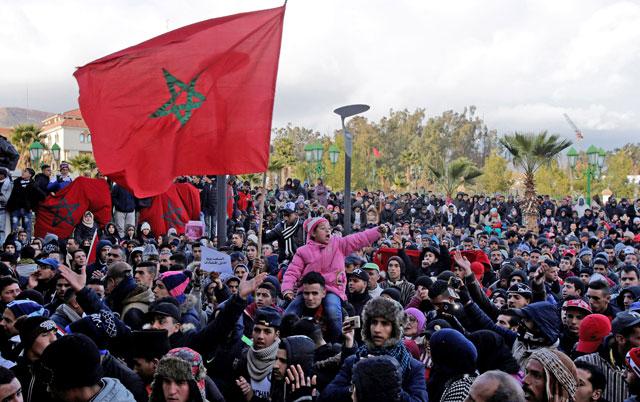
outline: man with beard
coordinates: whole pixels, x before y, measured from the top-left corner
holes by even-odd
[[[310,395],[311,387],[309,386],[297,389],[291,381],[286,381],[290,372],[294,377],[297,375],[303,379],[308,377],[311,380],[314,361],[315,344],[309,337],[302,335],[293,335],[282,340],[279,345],[272,371],[271,380],[271,401],[276,402],[285,402],[294,401],[304,396]]]
[[[574,400],[577,387],[577,371],[575,365],[568,356],[561,352],[545,348],[541,348],[533,352],[527,363],[525,377],[523,381],[523,389],[525,396],[525,400],[531,402],[545,402],[549,401],[558,402],[569,402]]]

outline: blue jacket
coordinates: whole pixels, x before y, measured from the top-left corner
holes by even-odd
[[[112,202],[114,209],[119,212],[129,213],[135,211],[135,205],[136,207],[134,196],[130,192],[114,183],[111,193]]]
[[[401,400],[404,402],[428,402],[428,395],[426,391],[425,370],[423,363],[411,358],[410,365],[403,375]],[[352,355],[345,360],[338,374],[335,378],[324,390],[320,396],[320,401],[343,402],[348,402],[352,401],[350,389],[352,381],[352,369],[358,358],[358,355]]]

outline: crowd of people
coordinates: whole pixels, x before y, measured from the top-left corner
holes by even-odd
[[[71,178],[67,169],[54,176],[47,166],[38,177],[26,169],[6,193],[7,173],[0,182],[0,202],[11,218],[12,229],[3,239],[0,270],[0,401],[276,401],[577,401],[635,402],[640,396],[640,200],[539,197],[537,230],[526,227],[519,199],[509,196],[458,193],[453,200],[431,192],[424,194],[360,190],[352,195],[351,225],[344,226],[344,193],[330,191],[319,179],[313,186],[295,179],[267,191],[230,177],[226,184],[227,238],[217,238],[215,177],[182,177],[200,190],[204,236],[193,239],[171,227],[165,234],[136,219],[136,211],[144,202],[112,183],[113,222],[96,222],[89,210],[68,239],[49,234],[41,239],[32,235],[32,213],[40,198],[67,185]],[[203,246],[229,253],[233,275],[205,271],[201,265]],[[100,233],[94,260],[89,263],[89,250],[94,233]],[[34,197],[25,205],[27,192]]]

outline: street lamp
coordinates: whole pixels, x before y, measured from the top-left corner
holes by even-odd
[[[593,178],[599,175],[602,170],[606,156],[606,152],[601,148],[597,148],[591,144],[586,151],[587,157],[587,167],[586,171],[587,187],[586,192],[587,204],[590,208],[591,205],[591,182]],[[575,149],[571,148],[567,154],[571,168],[575,170],[578,155]]]
[[[341,107],[334,110],[334,113],[338,114],[341,118],[341,122],[345,140],[345,174],[344,207],[344,219],[343,223],[345,234],[349,234],[351,231],[351,159],[353,144],[353,134],[346,130],[345,119],[352,116],[368,111],[370,107],[364,104],[354,104]]]
[[[29,147],[29,151],[31,160],[32,162],[32,166],[38,166],[44,150],[44,146],[37,140],[36,141],[32,143]]]
[[[56,162],[57,164],[60,160],[60,153],[61,149],[59,145],[56,143],[54,143],[51,148],[51,153],[52,151],[53,158]]]
[[[337,163],[339,155],[339,148],[334,144],[332,144],[329,148],[329,157],[332,164],[333,165],[335,166]]]
[[[316,175],[319,177],[323,177],[324,167],[322,163],[322,159],[324,150],[322,143],[318,142],[319,143],[315,143],[309,144],[304,147],[305,156],[305,160],[309,163],[316,162]]]

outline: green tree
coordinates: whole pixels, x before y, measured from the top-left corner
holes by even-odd
[[[539,168],[550,163],[557,158],[557,155],[572,144],[570,140],[562,139],[557,135],[550,135],[545,131],[537,134],[529,133],[525,134],[521,133],[515,133],[512,135],[506,135],[500,139],[500,142],[512,157],[512,161],[515,166],[523,171],[525,192],[523,211],[528,229],[532,231],[537,231],[538,208],[536,206],[536,198],[535,175]]]
[[[499,192],[504,193],[508,191],[512,186],[514,182],[513,178],[513,174],[509,169],[507,160],[494,152],[486,159],[483,169],[483,174],[478,179],[478,185],[480,190],[487,193],[495,193]]]
[[[440,159],[437,164],[429,165],[429,169],[435,178],[436,183],[445,193],[447,198],[450,199],[453,193],[460,185],[467,184],[473,184],[476,178],[482,175],[482,171],[478,169],[474,163],[465,157],[461,157],[447,163],[444,159]]]
[[[571,183],[569,178],[565,169],[560,168],[557,160],[553,160],[550,164],[541,166],[534,175],[535,183],[537,183],[537,192],[540,194],[549,195],[553,198],[560,198],[570,194],[570,187]]]
[[[627,175],[632,175],[634,170],[633,161],[623,149],[607,155],[605,166],[606,171],[604,174],[603,180],[617,198],[626,197],[632,197],[634,192],[633,185],[627,179]]]
[[[68,160],[70,164],[74,171],[81,175],[92,175],[95,171],[97,166],[95,161],[92,155],[88,154],[80,154]]]
[[[29,150],[29,146],[37,140],[40,141],[46,149],[46,145],[42,142],[46,136],[41,133],[41,128],[33,124],[24,124],[13,127],[11,137],[11,141],[16,148],[20,156],[18,167],[23,168],[31,166],[31,163]]]

